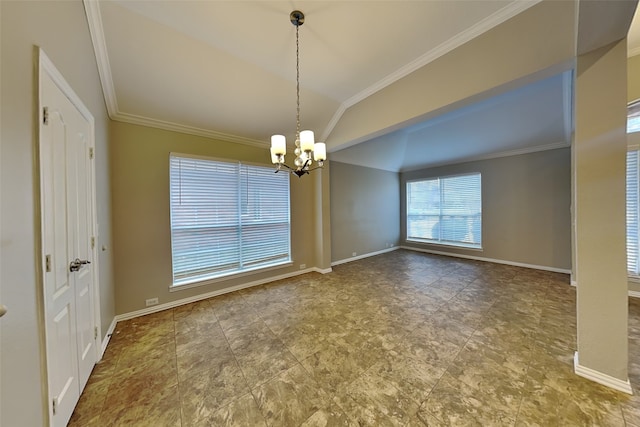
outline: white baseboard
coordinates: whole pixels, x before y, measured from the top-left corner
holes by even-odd
[[[533,269],[553,272],[567,274],[571,273],[571,269],[566,269],[544,266],[530,264],[510,261],[474,256],[426,249],[407,246],[401,246],[402,249],[428,253],[439,255],[468,259],[481,261],[501,264]]]
[[[321,269],[314,267],[294,272],[245,283],[225,288],[219,290],[201,294],[153,306],[131,312],[116,315],[116,321],[122,321],[162,311],[205,299],[248,288],[279,280],[297,276],[311,272],[317,272],[323,274],[333,271],[330,269]]]
[[[401,247],[395,246],[393,247],[377,251],[364,254],[349,258],[336,261],[331,263],[331,266],[334,266],[366,258],[394,251],[399,249]]]
[[[327,274],[332,272],[332,268],[322,269],[315,267],[314,267],[310,270],[317,272],[321,274]]]
[[[116,316],[112,321],[103,340],[102,341],[101,347],[100,358],[101,359],[105,352],[108,344],[115,329],[117,323]]]
[[[574,372],[578,375],[595,382],[622,392],[633,395],[633,391],[630,383],[628,379],[625,381],[611,376],[581,365],[579,363],[578,351],[576,351],[574,355]]]

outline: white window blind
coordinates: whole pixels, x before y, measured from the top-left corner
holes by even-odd
[[[627,154],[626,191],[626,226],[627,248],[627,266],[629,274],[636,276],[640,276],[639,249],[639,193],[639,155],[638,150],[629,150]]]
[[[466,175],[435,178],[408,182],[406,190],[407,196],[407,239],[410,240],[441,244],[450,244],[467,247],[481,248],[481,175],[477,173]]]
[[[290,262],[290,229],[289,174],[281,173],[275,174],[273,168],[205,159],[184,157],[172,154],[170,158],[170,189],[173,284],[179,285]]]

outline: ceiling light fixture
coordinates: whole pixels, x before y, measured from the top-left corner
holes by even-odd
[[[294,168],[285,164],[286,146],[286,139],[284,135],[271,135],[271,148],[270,148],[272,163],[276,165],[276,173],[280,171],[284,167],[299,177],[315,169],[322,168],[326,157],[326,147],[325,143],[321,142],[314,143],[314,133],[310,130],[306,130],[300,131],[300,103],[299,38],[299,28],[304,22],[305,16],[301,11],[295,10],[290,13],[290,21],[296,28],[296,100],[297,104],[296,115],[296,136],[294,153],[296,157],[294,161]],[[312,168],[312,155],[318,166]]]

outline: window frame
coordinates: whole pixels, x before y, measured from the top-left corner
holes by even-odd
[[[627,134],[637,133],[640,132],[640,99],[634,101],[629,103],[627,107]],[[633,119],[634,125],[630,125]]]
[[[293,265],[291,229],[291,181],[288,173],[286,174],[287,212],[286,224],[288,228],[288,237],[287,241],[288,255],[286,260],[223,272],[200,275],[176,279],[174,264],[174,210],[172,202],[172,158],[215,162],[233,166],[238,176],[236,183],[235,192],[238,202],[235,208],[238,223],[232,226],[239,229],[256,224],[241,223],[246,214],[246,207],[242,202],[243,198],[241,190],[242,180],[241,175],[243,167],[254,167],[272,170],[271,166],[260,163],[182,153],[169,152],[169,171],[169,211],[170,219],[169,226],[171,245],[171,273],[172,278],[169,288],[171,292],[210,284],[255,274],[261,272],[265,272]],[[242,248],[237,256],[241,257]],[[241,236],[238,244],[242,244]],[[212,228],[210,226],[200,228]]]
[[[407,242],[420,243],[434,245],[441,247],[450,247],[468,250],[483,251],[482,241],[483,243],[482,232],[482,172],[472,172],[448,175],[443,175],[411,179],[406,181],[405,186],[405,238]],[[479,214],[480,222],[480,243],[470,243],[458,241],[440,240],[416,237],[409,236],[409,225],[410,221],[409,206],[410,201],[409,192],[409,187],[411,183],[438,180],[442,180],[461,177],[478,175],[480,191],[480,210]],[[442,205],[438,217],[438,222],[442,221]]]

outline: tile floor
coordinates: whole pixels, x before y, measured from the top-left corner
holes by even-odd
[[[565,275],[400,250],[335,267],[331,275],[309,274],[225,295],[119,323],[103,358],[94,370],[69,425],[76,426],[414,426],[640,426],[640,299],[630,300],[630,375],[636,394],[630,397],[572,374],[575,345],[575,292]]]

